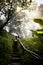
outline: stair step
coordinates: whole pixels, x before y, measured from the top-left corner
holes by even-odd
[[[20,62],[21,59],[17,57],[18,58],[15,57],[11,59],[11,62]]]
[[[20,65],[20,63],[13,63],[10,65]]]
[[[10,65],[20,65],[20,63],[10,63],[12,64],[7,64]]]
[[[17,54],[13,54],[12,57],[21,57]]]
[[[12,54],[19,54],[19,52],[12,52]]]

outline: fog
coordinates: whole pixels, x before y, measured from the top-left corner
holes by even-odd
[[[37,3],[33,2],[30,7],[30,10],[28,8],[26,10],[21,10],[21,8],[20,7],[17,7],[17,9],[16,12],[19,12],[16,18],[15,18],[15,15],[14,17],[13,20],[10,20],[12,22],[9,24],[4,29],[6,29],[7,32],[10,32],[11,34],[13,34],[13,35],[19,35],[19,36],[24,37],[24,38],[29,37],[29,38],[32,37],[32,32],[30,30],[37,30],[37,29],[41,29],[42,28],[40,25],[40,24],[34,22],[34,18],[40,18],[43,19],[43,5],[42,4],[40,6],[37,6]],[[3,23],[6,22],[6,18],[5,15],[2,12],[0,12],[0,20],[3,20]],[[33,8],[34,10],[31,10]],[[34,3],[34,4],[33,4]],[[21,10],[21,11],[20,10]],[[30,10],[31,10],[31,11]],[[19,11],[20,11],[20,12]]]

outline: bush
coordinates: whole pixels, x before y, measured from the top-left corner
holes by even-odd
[[[43,41],[39,38],[29,38],[25,39],[22,39],[22,41],[25,47],[30,50],[38,53],[38,52],[41,53],[42,52],[43,54]]]
[[[42,57],[43,59],[43,40],[42,42],[40,38],[29,38],[25,39],[21,38],[21,40],[24,46],[28,49],[36,53]],[[40,61],[39,61],[35,58],[29,53],[26,52],[24,53],[20,51],[21,57],[22,61],[21,59],[21,64],[24,65],[39,65],[40,63]]]
[[[12,52],[12,38],[10,34],[3,30],[1,31],[0,32],[0,65],[5,65],[10,61]]]

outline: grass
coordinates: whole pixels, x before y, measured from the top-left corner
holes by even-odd
[[[28,38],[26,39],[22,39],[22,42],[26,48],[30,50],[38,53],[38,52],[42,53],[41,52],[43,53],[43,43],[40,38]]]
[[[11,57],[12,53],[12,47],[13,41],[12,40],[12,36],[4,30],[1,30],[0,33],[0,65],[5,65],[9,62],[10,62]]]
[[[38,54],[42,57],[43,57],[43,40],[42,42],[40,38],[29,38],[25,39],[21,38],[21,40],[24,46],[28,49],[32,51],[33,51]],[[40,64],[41,65],[37,59],[36,59],[30,54],[26,52],[23,52],[21,48],[20,49],[20,55],[22,59],[21,62],[22,65],[39,65]]]

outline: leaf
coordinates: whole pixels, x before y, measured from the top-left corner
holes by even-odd
[[[34,22],[38,23],[43,26],[43,19],[34,19]]]
[[[37,31],[31,30],[33,34],[37,35]]]
[[[37,29],[36,31],[32,30],[31,30],[33,34],[37,36],[39,38],[43,39],[43,34],[41,34],[37,33]]]

